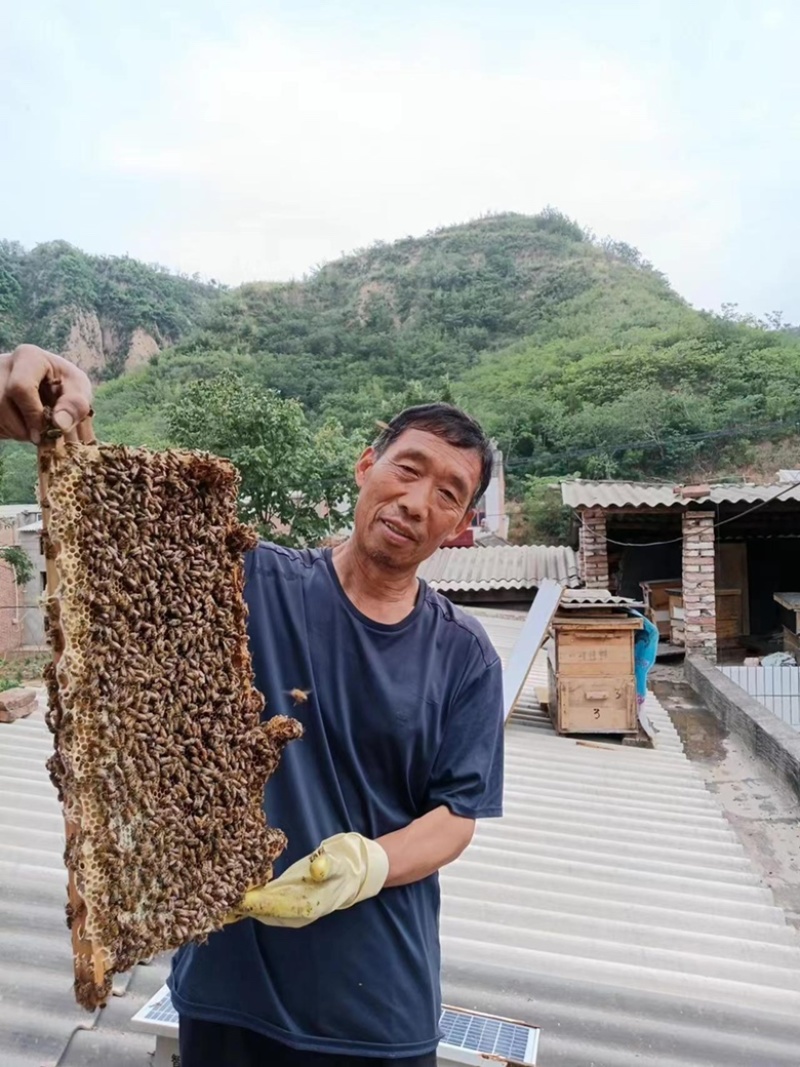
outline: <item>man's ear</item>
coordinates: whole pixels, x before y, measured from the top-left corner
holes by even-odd
[[[469,508],[462,519],[454,532],[453,536],[456,537],[463,533],[466,528],[470,526],[476,514],[476,508]]]
[[[357,461],[355,465],[355,480],[358,487],[362,487],[367,474],[374,465],[378,458],[373,447],[368,446]]]

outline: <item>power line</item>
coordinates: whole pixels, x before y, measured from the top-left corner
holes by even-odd
[[[800,481],[789,484],[778,492],[766,500],[760,501],[745,511],[714,523],[712,528],[715,530],[731,522],[737,521],[773,502],[793,489],[800,487]],[[606,542],[619,547],[658,547],[681,543],[683,539],[683,535],[676,538],[652,542],[622,542],[606,537]],[[581,526],[585,525],[582,518],[578,515],[578,520]]]
[[[651,439],[616,445],[603,445],[592,448],[567,450],[557,453],[546,452],[545,458],[550,462],[561,459],[580,458],[603,454],[610,455],[626,451],[664,449],[679,443],[725,438],[747,436],[754,431],[767,432],[791,428],[798,429],[798,420],[765,423],[752,423],[736,427],[678,435],[672,435],[663,440],[655,441]],[[504,464],[507,468],[536,464],[537,458],[532,456],[506,460]]]

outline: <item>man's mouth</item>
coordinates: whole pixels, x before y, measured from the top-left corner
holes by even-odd
[[[381,520],[388,530],[400,537],[410,541],[415,541],[416,539],[412,533],[408,528],[385,518]]]

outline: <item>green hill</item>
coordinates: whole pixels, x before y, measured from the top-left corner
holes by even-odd
[[[64,241],[47,242],[27,251],[15,243],[0,240],[0,352],[25,340],[63,353],[100,381],[145,364],[153,354],[176,342],[194,329],[213,300],[219,295],[219,289],[125,257],[90,256]]]
[[[523,493],[525,476],[579,473],[585,476],[666,477],[697,470],[732,470],[748,461],[752,443],[781,440],[796,431],[800,417],[800,339],[794,330],[696,311],[673,291],[665,278],[628,245],[595,239],[554,209],[536,216],[498,215],[388,244],[378,244],[320,268],[304,281],[287,284],[252,283],[224,293],[156,272],[171,300],[173,323],[158,327],[161,340],[179,340],[144,366],[124,374],[121,358],[108,362],[97,400],[99,432],[108,439],[168,444],[164,408],[189,380],[212,376],[226,367],[301,400],[315,419],[334,417],[348,430],[370,435],[375,423],[408,402],[436,397],[453,398],[481,418],[503,447],[509,464],[512,490]],[[131,272],[149,270],[130,260],[103,261]],[[37,341],[48,318],[39,316],[26,335]],[[140,289],[133,281],[123,292],[138,307]],[[36,293],[40,308],[48,306],[47,283]],[[0,324],[4,289],[0,272]]]

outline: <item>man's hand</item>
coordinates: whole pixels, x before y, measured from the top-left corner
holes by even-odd
[[[78,440],[77,428],[91,413],[92,387],[87,375],[76,366],[63,358],[33,345],[20,345],[12,353],[0,354],[0,438],[39,443],[42,430],[42,412],[45,405],[52,407],[54,422],[68,440]],[[80,439],[91,439],[91,427],[87,435],[80,433]]]
[[[334,911],[348,908],[378,894],[385,884],[389,869],[389,857],[380,845],[355,833],[343,833],[325,840],[316,852],[296,862],[275,880],[263,887],[249,890],[242,902],[231,914],[225,922],[251,917],[269,925],[289,927],[303,927]]]

